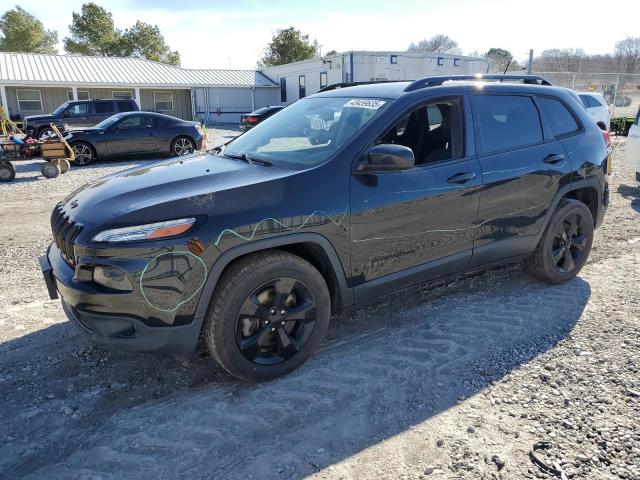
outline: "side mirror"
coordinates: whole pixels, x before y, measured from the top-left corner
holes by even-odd
[[[368,154],[368,162],[360,162],[356,168],[356,172],[369,173],[375,172],[396,171],[408,170],[414,167],[415,161],[414,155],[412,150],[405,146],[393,144],[379,144],[369,149]]]

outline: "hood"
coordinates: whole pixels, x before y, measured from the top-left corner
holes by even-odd
[[[59,120],[59,117],[58,117],[54,115],[48,114],[46,115],[33,115],[24,117],[23,121],[28,123],[43,122],[48,121]]]
[[[85,185],[68,196],[64,201],[66,211],[75,221],[88,226],[101,226],[145,223],[201,214],[210,216],[216,193],[244,187],[257,186],[262,190],[262,184],[271,180],[294,174],[292,170],[249,164],[245,162],[211,154],[196,154],[188,157],[180,157],[148,164],[119,172],[99,179]]]

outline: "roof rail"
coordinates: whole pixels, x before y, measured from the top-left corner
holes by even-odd
[[[352,87],[353,86],[373,84],[388,83],[406,82],[406,80],[384,80],[380,81],[372,81],[350,82],[345,82],[332,84],[324,87],[319,90],[318,93],[333,90],[340,88]]]
[[[487,80],[493,80],[508,81],[519,80],[526,84],[530,84],[552,86],[551,82],[543,77],[535,75],[491,74],[478,74],[474,75],[463,75],[441,76],[428,77],[420,79],[414,81],[403,90],[409,92],[428,87],[439,86],[448,81],[455,81],[474,80],[478,81]]]

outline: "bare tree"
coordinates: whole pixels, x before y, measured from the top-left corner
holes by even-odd
[[[421,40],[417,44],[413,43],[408,47],[407,51],[412,53],[425,52],[443,53],[461,55],[462,52],[456,41],[444,34],[438,34],[430,38]]]
[[[640,69],[640,37],[627,37],[627,38],[616,43],[615,48],[615,54],[619,64],[625,73],[639,73]]]
[[[565,48],[563,49],[554,49],[544,50],[538,58],[536,58],[535,69],[539,71],[544,71],[551,72],[555,71],[562,72],[580,72],[587,57],[583,49],[577,48]]]

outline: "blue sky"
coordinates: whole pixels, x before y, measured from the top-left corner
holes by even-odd
[[[318,40],[324,50],[404,50],[410,43],[443,32],[458,41],[464,53],[483,52],[492,47],[509,49],[519,61],[525,59],[530,47],[539,52],[548,48],[579,47],[590,53],[605,53],[613,50],[615,42],[629,36],[640,36],[640,1],[630,1],[617,5],[615,11],[604,10],[602,0],[539,0],[535,2],[523,2],[496,0],[397,0],[391,1],[341,0],[272,0],[266,1],[244,0],[227,1],[165,0],[111,0],[95,2],[112,12],[117,27],[123,29],[133,24],[136,19],[159,25],[170,48],[180,50],[183,66],[190,68],[252,68],[276,29],[294,26]],[[19,4],[41,19],[46,27],[58,30],[60,41],[67,35],[72,11],[79,11],[82,1],[57,0],[54,7],[42,8],[43,0],[23,0]]]

